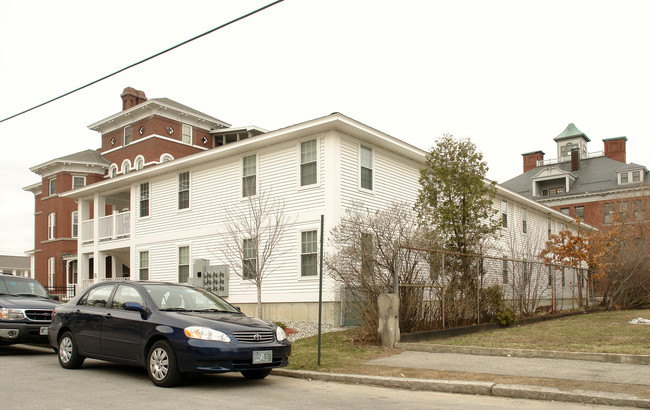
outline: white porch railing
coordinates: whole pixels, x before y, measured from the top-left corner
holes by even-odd
[[[94,284],[97,283],[108,281],[123,281],[130,280],[130,277],[118,277],[116,278],[104,278],[100,279],[96,278],[92,279],[83,279],[81,282],[81,287],[80,292],[84,291],[85,290]]]
[[[571,162],[571,156],[569,155],[561,158],[554,158],[543,160],[539,160],[536,162],[537,166],[548,165],[556,164],[566,162]],[[581,159],[586,159],[590,158],[601,157],[605,155],[603,151],[592,152],[588,153],[584,156],[581,157]]]
[[[98,239],[101,241],[111,240],[124,238],[130,236],[130,212],[126,211],[121,213],[105,216],[99,218],[99,228]],[[94,242],[94,220],[87,220],[82,222],[82,243],[90,243]]]

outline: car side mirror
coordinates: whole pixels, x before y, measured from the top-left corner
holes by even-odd
[[[125,302],[123,305],[124,309],[130,311],[135,311],[139,312],[144,315],[148,313],[147,309],[141,304],[137,302]]]
[[[59,295],[51,295],[51,299],[56,301],[60,301],[60,299]]]
[[[233,306],[237,311],[241,313],[241,308],[238,306]]]

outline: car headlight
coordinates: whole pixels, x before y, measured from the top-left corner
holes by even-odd
[[[5,320],[21,320],[25,319],[25,316],[22,310],[17,309],[1,308],[0,311],[0,319]]]
[[[277,326],[276,329],[276,337],[277,341],[282,341],[286,339],[287,337],[286,333],[285,332],[281,327]]]
[[[224,333],[220,331],[213,329],[205,327],[199,326],[191,326],[184,329],[184,334],[189,338],[204,340],[208,340],[217,341],[228,343],[232,340]]]

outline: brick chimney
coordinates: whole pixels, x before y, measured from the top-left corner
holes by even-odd
[[[627,138],[624,136],[621,137],[611,138],[603,140],[604,144],[604,152],[606,157],[610,158],[623,163],[626,163],[626,144]]]
[[[135,89],[131,87],[126,87],[121,95],[123,106],[123,111],[131,108],[148,100],[144,92]]]
[[[543,161],[544,157],[544,152],[540,151],[533,152],[522,154],[523,160],[523,169],[524,173],[537,167],[537,161]]]
[[[574,172],[579,170],[580,166],[580,153],[578,148],[573,148],[571,151],[571,170]]]

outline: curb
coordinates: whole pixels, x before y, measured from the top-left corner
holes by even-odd
[[[416,351],[434,353],[452,353],[476,355],[491,356],[505,356],[529,358],[541,358],[556,359],[577,360],[614,363],[645,365],[650,365],[650,355],[640,355],[601,353],[549,351],[522,349],[498,348],[494,348],[429,344],[399,342],[395,344],[395,348],[411,351]]]
[[[583,403],[614,406],[624,406],[650,409],[650,400],[637,398],[633,395],[588,391],[564,391],[553,388],[534,386],[497,384],[488,382],[439,380],[389,377],[316,372],[317,371],[293,370],[283,368],[273,370],[273,375],[311,380],[315,380],[353,384],[361,384],[373,386],[448,393],[482,395],[512,398]]]

